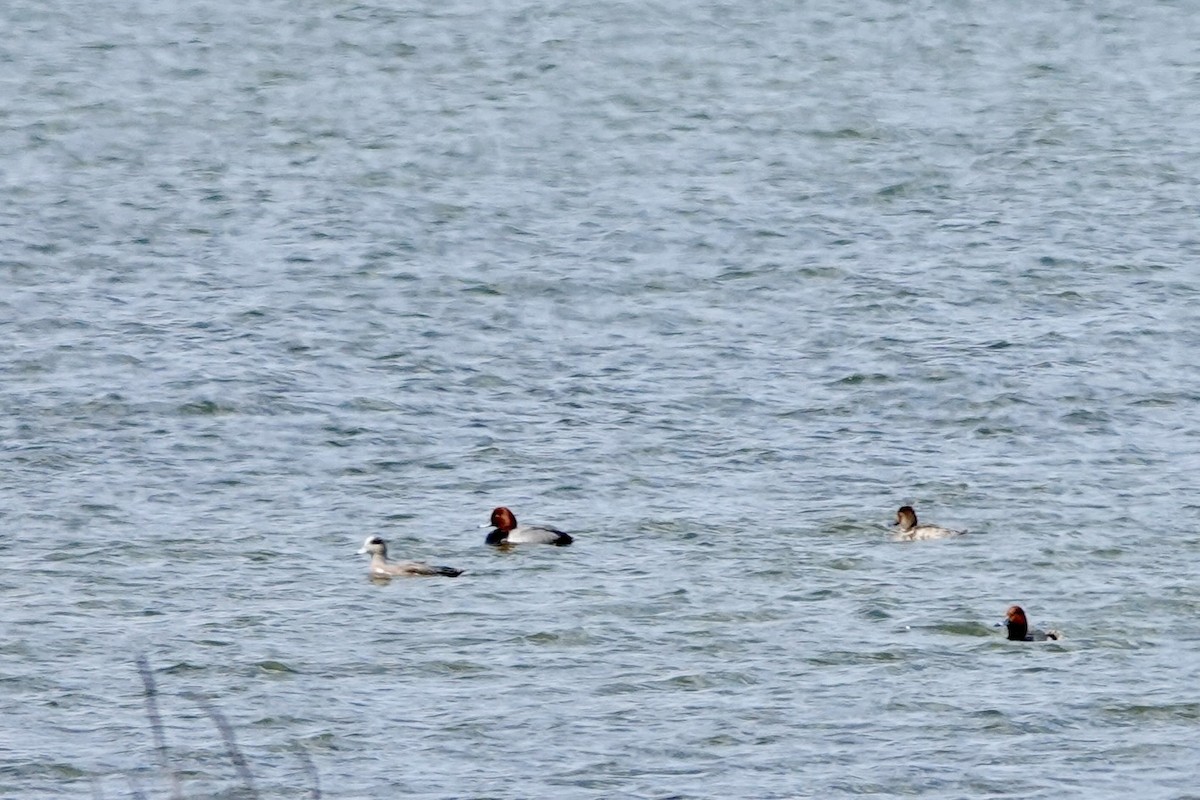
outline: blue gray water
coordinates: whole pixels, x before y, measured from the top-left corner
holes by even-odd
[[[145,655],[157,686],[169,761],[187,798],[251,797],[205,704],[223,714],[262,798],[462,798],[1195,797],[1200,780],[1200,224],[1200,18],[1187,3],[656,2],[416,2],[405,5],[256,0],[189,3],[10,0],[0,8],[0,590],[0,797],[172,797],[150,726],[135,658]],[[494,552],[478,527],[497,504],[576,534],[575,547]],[[394,554],[463,568],[461,579],[370,583],[356,550],[369,533],[388,537]],[[959,540],[906,545],[886,541],[886,525],[905,502],[929,521],[971,530]],[[1010,645],[993,625],[1013,602],[1067,635],[1059,645]]]

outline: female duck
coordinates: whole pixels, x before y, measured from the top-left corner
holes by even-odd
[[[490,545],[523,544],[530,543],[563,546],[571,545],[573,539],[569,534],[551,527],[542,526],[518,525],[515,515],[506,507],[497,507],[491,514],[490,523],[493,528],[486,537],[486,543]]]
[[[358,554],[371,554],[369,574],[372,578],[408,577],[419,576],[440,576],[457,577],[463,571],[445,566],[432,566],[423,562],[409,561],[389,562],[387,558],[387,549],[386,542],[378,536],[371,536],[366,539]]]
[[[914,509],[910,506],[902,506],[897,512],[893,526],[898,530],[891,536],[894,541],[912,541],[938,539],[961,535],[964,532],[927,524],[918,524],[917,516]]]
[[[1030,631],[1025,613],[1020,606],[1014,605],[1007,610],[1005,624],[1007,631],[1007,639],[1013,641],[1056,641],[1062,638],[1062,634],[1058,631],[1053,630],[1045,631],[1035,629]]]

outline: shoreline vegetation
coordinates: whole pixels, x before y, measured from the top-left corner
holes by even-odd
[[[145,710],[153,741],[158,768],[169,784],[169,797],[173,800],[186,800],[180,770],[173,764],[158,702],[159,690],[152,669],[146,656],[140,654],[136,659],[136,667],[142,683]],[[241,788],[238,794],[247,800],[259,800],[260,795],[247,759],[239,746],[232,726],[222,712],[209,701],[190,692],[180,695],[195,703],[209,718],[220,735],[228,758],[235,768]],[[309,798],[320,800],[322,796],[318,772],[310,755],[300,747],[296,753],[310,784]],[[128,777],[129,789],[134,800],[148,800],[149,796],[138,784],[133,775]],[[91,780],[93,799],[101,800],[105,798],[99,778],[92,775]]]

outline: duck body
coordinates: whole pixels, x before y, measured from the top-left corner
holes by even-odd
[[[386,542],[378,536],[367,537],[358,554],[371,554],[371,559],[368,571],[369,576],[373,578],[416,577],[435,576],[458,577],[463,571],[451,567],[430,565],[424,562],[410,560],[391,562],[387,559],[387,549]]]
[[[893,526],[896,530],[891,537],[893,541],[918,541],[948,538],[961,535],[965,532],[928,524],[919,524],[915,511],[911,506],[903,506],[897,512]]]
[[[1004,624],[1007,630],[1007,639],[1011,641],[1036,642],[1051,641],[1057,641],[1062,639],[1061,632],[1054,630],[1045,631],[1037,629],[1030,629],[1024,610],[1020,606],[1014,605],[1008,609]]]
[[[486,544],[496,546],[520,544],[545,544],[557,546],[568,546],[574,541],[569,534],[555,528],[547,526],[518,525],[514,514],[507,507],[497,507],[492,513],[490,523],[493,528],[488,534],[485,540]]]

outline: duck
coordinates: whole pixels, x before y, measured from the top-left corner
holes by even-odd
[[[486,544],[497,546],[517,544],[546,544],[558,546],[568,546],[574,541],[569,534],[555,528],[546,526],[518,525],[516,517],[508,507],[497,507],[492,512],[489,523],[493,528],[486,537]]]
[[[389,562],[387,558],[387,544],[380,536],[368,536],[358,554],[371,554],[371,559],[368,574],[373,578],[411,577],[420,576],[437,576],[456,577],[462,574],[462,570],[446,566],[434,566],[418,561],[407,561]]]
[[[965,532],[927,524],[919,524],[915,510],[910,506],[905,505],[898,509],[893,527],[898,529],[892,536],[893,541],[914,541],[946,538],[960,535]]]
[[[1037,642],[1042,641],[1059,641],[1062,637],[1061,632],[1054,630],[1043,631],[1038,629],[1030,630],[1024,610],[1018,605],[1013,605],[1007,611],[1004,624],[1007,629],[1007,639],[1011,641]]]

